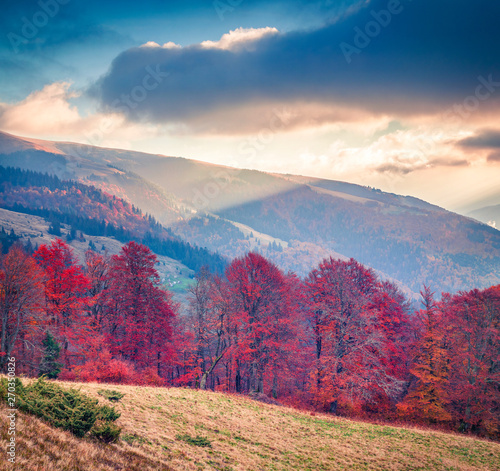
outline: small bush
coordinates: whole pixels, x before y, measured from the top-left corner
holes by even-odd
[[[195,446],[204,447],[210,447],[212,446],[210,441],[205,437],[200,436],[192,437],[188,434],[184,434],[180,435],[180,434],[175,437],[179,440],[185,441],[187,443]]]
[[[48,382],[41,378],[27,386],[23,386],[21,382],[16,383],[16,393],[19,409],[27,413],[35,415],[55,427],[69,431],[77,437],[82,438],[89,432],[92,436],[106,442],[117,441],[121,430],[112,423],[119,418],[120,414],[110,406],[99,406],[97,400],[93,399],[74,389],[65,389],[54,383]],[[7,381],[2,379],[0,390],[4,388],[3,383]]]
[[[99,389],[98,394],[112,402],[119,402],[124,396],[125,395],[117,391],[111,390],[100,390]]]
[[[16,377],[14,382],[9,382],[7,378],[0,378],[0,400],[6,402],[8,398],[8,392],[9,392],[8,388],[14,388],[15,394],[16,396],[22,393],[23,387],[22,383],[20,379]]]
[[[107,422],[113,422],[117,420],[120,416],[121,414],[117,412],[114,408],[106,405],[104,405],[99,407],[99,410],[97,415],[97,419],[100,420]]]
[[[119,427],[114,424],[104,422],[97,425],[96,423],[90,431],[91,436],[96,439],[105,443],[113,443],[117,442],[120,436],[121,430]]]
[[[113,359],[109,351],[104,350],[98,353],[96,357],[82,365],[75,367],[71,372],[63,371],[62,379],[73,380],[85,382],[116,383],[117,384],[134,384],[137,373],[132,365],[120,359]]]
[[[54,426],[69,431],[81,439],[92,427],[97,419],[98,409],[98,401],[87,397],[75,389],[65,390],[56,384],[47,382],[42,377],[39,380],[27,387],[19,397],[19,407],[22,411],[33,414]]]

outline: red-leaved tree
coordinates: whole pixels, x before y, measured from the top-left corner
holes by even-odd
[[[448,383],[446,387],[450,413],[461,431],[480,431],[494,437],[500,437],[500,285],[483,291],[475,290],[453,296],[446,295],[443,300],[443,320],[446,331],[446,340],[450,359]]]
[[[44,285],[45,289],[46,309],[48,320],[48,328],[52,334],[62,346],[62,359],[64,366],[69,367],[85,352],[89,337],[92,331],[84,310],[89,282],[83,271],[81,266],[77,264],[71,248],[62,239],[56,239],[49,245],[42,245],[33,255],[38,264],[43,270],[45,274]]]
[[[175,309],[169,293],[161,289],[159,275],[155,268],[157,258],[146,246],[133,242],[124,245],[119,255],[112,256],[108,276],[109,287],[106,292],[106,305],[103,320],[110,349],[112,354],[131,361],[140,369],[154,368],[160,377],[163,373],[162,368],[172,355],[172,320],[175,315]]]
[[[234,374],[235,391],[247,391],[259,393],[269,393],[276,397],[280,389],[287,381],[287,373],[296,359],[300,340],[297,303],[294,297],[293,285],[295,278],[286,276],[273,264],[257,253],[249,253],[244,257],[233,260],[226,273],[230,303],[228,327],[231,338],[232,370]]]
[[[29,364],[29,358],[35,357],[33,348],[44,327],[45,320],[43,314],[43,288],[42,281],[43,273],[33,260],[19,246],[12,246],[6,256],[0,256],[0,318],[1,322],[0,341],[0,371],[4,371],[5,366],[8,362],[8,358],[16,353],[18,360],[18,368],[27,366],[34,367],[35,365]]]
[[[399,336],[406,320],[404,298],[399,294],[395,296],[395,288],[381,285],[373,272],[352,259],[347,262],[331,258],[323,261],[318,268],[312,271],[306,281],[309,304],[308,317],[313,334],[315,349],[315,361],[311,381],[311,392],[317,405],[333,412],[358,409],[382,396],[395,400],[401,394],[404,384],[403,374],[397,365],[401,360],[400,355],[403,348],[399,344]]]

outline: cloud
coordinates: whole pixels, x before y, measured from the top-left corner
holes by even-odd
[[[487,157],[487,161],[489,162],[496,163],[500,163],[500,152],[493,152]]]
[[[201,43],[201,47],[207,49],[217,49],[233,51],[240,51],[244,50],[249,51],[254,51],[256,47],[255,43],[263,38],[278,34],[279,32],[276,28],[266,27],[257,29],[253,28],[240,28],[223,35],[219,41],[204,41]]]
[[[458,159],[460,160],[441,158],[437,158],[429,160],[400,160],[396,159],[396,162],[388,163],[379,166],[375,169],[378,173],[387,174],[393,174],[402,176],[407,175],[413,172],[423,170],[428,170],[441,167],[466,167],[470,165],[469,161],[465,159]]]
[[[32,93],[23,100],[14,104],[0,103],[0,128],[4,131],[15,134],[26,136],[54,139],[66,139],[93,145],[102,145],[127,147],[130,139],[141,137],[150,137],[156,134],[156,128],[126,122],[123,116],[116,114],[108,114],[96,113],[86,116],[82,116],[76,106],[71,101],[79,97],[79,93],[71,90],[71,84],[66,82],[54,82]]]
[[[436,159],[431,160],[428,165],[428,167],[466,167],[470,165],[471,164],[469,160],[465,159],[440,158],[436,158]]]
[[[462,140],[457,143],[463,147],[485,149],[492,149],[496,148],[500,149],[500,131],[496,130],[481,130],[475,135]]]
[[[170,41],[170,42],[165,43],[161,46],[157,43],[153,41],[148,41],[148,42],[140,46],[140,47],[145,48],[143,47],[149,48],[147,47],[154,48],[175,49],[179,49],[182,47],[181,46],[175,43]]]
[[[235,135],[245,135],[265,131],[269,129],[275,132],[289,132],[305,128],[315,128],[320,127],[327,123],[341,123],[344,127],[362,122],[365,128],[370,126],[371,115],[365,111],[349,107],[342,107],[333,105],[310,102],[275,102],[271,101],[266,102],[246,103],[239,107],[228,106],[213,110],[208,115],[204,113],[191,117],[189,121],[189,127],[183,128],[191,133],[208,135],[221,134],[228,136]]]
[[[78,96],[76,93],[69,91],[71,83],[61,82],[57,82],[46,86],[41,90],[32,93],[24,100],[18,103],[11,105],[3,104],[0,110],[0,126],[4,129],[13,132],[41,133],[48,132],[56,132],[61,129],[72,127],[81,120],[78,110],[69,104],[69,100]]]
[[[114,110],[114,105],[141,83],[149,66],[158,69],[169,75],[127,114],[130,120],[162,123],[180,121],[189,123],[204,116],[208,122],[213,113],[254,104],[305,102],[346,109],[350,107],[376,114],[390,114],[399,116],[436,115],[445,108],[456,105],[479,108],[481,113],[498,106],[500,69],[496,48],[491,46],[500,42],[500,30],[495,19],[500,17],[500,3],[487,0],[474,2],[401,0],[395,14],[387,16],[388,5],[398,4],[398,0],[373,0],[354,13],[319,29],[279,33],[270,27],[257,30],[236,30],[215,41],[179,48],[149,47],[131,48],[116,57],[107,73],[91,88],[91,94],[99,99],[104,110]],[[466,101],[468,97],[473,97],[481,84],[480,77],[490,84],[490,91],[482,87],[480,92],[489,96],[478,104]],[[356,52],[346,53],[346,44],[355,48]]]

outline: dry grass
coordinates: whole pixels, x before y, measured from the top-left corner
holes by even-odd
[[[120,444],[106,446],[75,438],[63,431],[55,431],[34,418],[21,416],[18,426],[18,457],[16,469],[37,470],[118,470],[149,469],[242,471],[247,470],[311,470],[500,470],[500,444],[471,438],[431,431],[374,425],[296,411],[292,409],[258,403],[242,397],[194,390],[87,384],[60,383],[68,387],[78,387],[104,404],[107,400],[97,394],[100,389],[110,388],[126,395],[115,407],[123,414],[117,422],[123,429]],[[0,413],[1,449],[6,447],[6,414],[4,409]],[[7,469],[0,459],[0,470]]]

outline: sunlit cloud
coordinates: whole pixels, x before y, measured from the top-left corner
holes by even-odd
[[[239,28],[223,35],[219,41],[204,41],[200,44],[202,48],[209,49],[216,49],[236,51],[244,50],[249,51],[255,50],[255,46],[254,43],[259,40],[279,33],[278,29],[271,27],[266,27],[264,28]]]
[[[10,133],[26,136],[74,141],[94,145],[126,147],[130,147],[134,138],[152,136],[156,135],[156,126],[128,123],[122,114],[100,113],[93,113],[83,116],[76,105],[71,102],[80,97],[80,93],[72,90],[69,82],[57,82],[45,86],[43,89],[35,91],[20,102],[10,104],[0,103],[0,129]]]

